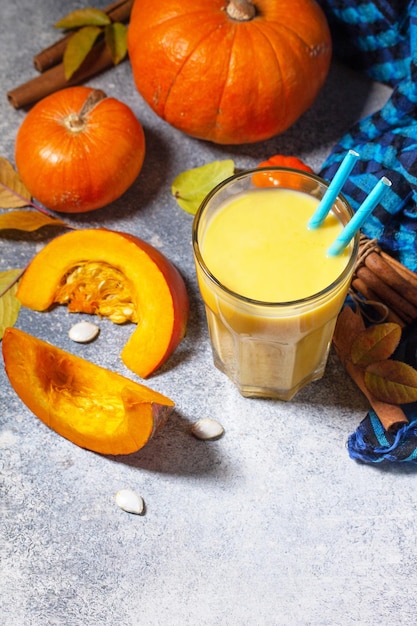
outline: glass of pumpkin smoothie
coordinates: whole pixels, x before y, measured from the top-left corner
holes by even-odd
[[[197,212],[193,224],[193,247],[198,283],[205,306],[214,364],[234,382],[243,396],[290,400],[303,386],[323,376],[337,316],[345,299],[351,279],[358,250],[359,234],[342,253],[332,257],[327,255],[328,248],[354,213],[343,195],[338,196],[323,224],[317,228],[309,228],[308,223],[328,187],[327,183],[315,175],[287,168],[260,168],[235,175],[217,186],[205,199]]]

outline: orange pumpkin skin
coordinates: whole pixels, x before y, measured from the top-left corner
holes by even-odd
[[[128,29],[128,50],[137,89],[144,99],[159,116],[175,127],[192,136],[222,144],[238,144],[262,141],[286,130],[311,106],[327,76],[331,58],[331,37],[325,16],[315,0],[253,0],[256,12],[255,18],[244,21],[229,18],[228,11],[230,4],[229,0],[162,0],[152,3],[145,0],[135,0]]]
[[[144,386],[56,347],[15,328],[6,328],[2,342],[2,349],[6,372],[12,386],[20,398],[33,413],[50,428],[75,444],[98,453],[115,455],[132,453],[142,448],[165,422],[174,404],[172,400]]]
[[[313,169],[297,157],[277,154],[258,164],[257,168],[268,168],[268,171],[261,171],[252,176],[252,183],[258,187],[271,187],[280,186],[279,177],[274,176],[272,169],[276,167],[281,168],[288,168],[303,171],[314,174]]]
[[[80,213],[101,208],[121,196],[135,180],[142,168],[145,152],[145,140],[142,126],[128,106],[120,101],[109,97],[104,97],[83,116],[79,115],[88,97],[94,93],[105,94],[84,86],[66,88],[54,93],[40,101],[29,111],[18,130],[15,146],[15,160],[17,169],[23,182],[33,197],[50,209],[64,213]]]
[[[133,235],[102,229],[86,229],[68,232],[50,241],[33,259],[25,271],[16,294],[22,305],[34,310],[45,311],[55,304],[67,304],[70,311],[106,316],[116,323],[132,321],[138,324],[121,352],[121,357],[126,366],[141,377],[146,378],[156,371],[171,355],[185,335],[189,310],[188,297],[184,281],[176,268],[164,255],[149,244]]]

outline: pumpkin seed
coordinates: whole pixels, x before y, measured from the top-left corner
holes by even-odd
[[[204,440],[216,439],[222,436],[224,432],[223,426],[217,421],[213,419],[209,418],[203,418],[194,423],[191,431],[194,436],[199,439]]]
[[[96,338],[99,333],[99,328],[94,324],[90,322],[86,321],[82,321],[72,326],[68,333],[71,340],[78,343],[87,343],[91,341]]]
[[[122,489],[116,493],[115,499],[118,506],[123,510],[129,513],[140,515],[144,512],[144,502],[142,497],[135,492],[130,489]]]

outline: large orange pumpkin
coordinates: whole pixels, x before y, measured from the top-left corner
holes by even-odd
[[[128,32],[128,47],[135,83],[140,94],[159,116],[175,127],[192,136],[222,144],[237,144],[261,141],[287,129],[311,106],[327,76],[331,57],[331,37],[325,17],[315,0],[162,0],[150,3],[146,0],[135,0]]]

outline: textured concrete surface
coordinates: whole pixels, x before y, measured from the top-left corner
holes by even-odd
[[[416,621],[415,514],[417,500],[414,467],[371,467],[356,463],[347,456],[346,441],[366,412],[367,405],[332,353],[325,377],[300,393],[292,403],[243,399],[228,380],[213,367],[200,299],[197,292],[191,249],[191,217],[178,208],[170,193],[170,183],[180,171],[220,158],[232,157],[240,168],[249,167],[277,152],[299,155],[317,169],[334,143],[355,119],[383,103],[388,91],[336,64],[315,106],[284,135],[255,146],[218,147],[186,137],[157,119],[135,92],[128,62],[89,82],[130,105],[144,125],[148,147],[143,171],[131,189],[110,207],[73,221],[80,226],[104,226],[138,234],[169,256],[185,276],[191,300],[189,333],[173,357],[148,384],[176,400],[176,411],[164,430],[142,452],[121,458],[104,457],[79,448],[48,429],[29,412],[12,390],[0,366],[0,622],[6,626],[198,626],[364,626],[412,624]],[[51,24],[67,12],[87,3],[18,0],[2,4],[0,28],[0,154],[12,160],[15,134],[26,113],[14,110],[6,100],[6,91],[34,75],[32,55],[57,38]],[[100,321],[101,335],[92,345],[76,346],[67,337],[68,328],[82,316],[72,316],[61,307],[46,315],[21,310],[18,327],[130,377],[117,355],[131,330]],[[46,231],[32,235],[1,233],[0,270],[22,267],[53,233]],[[216,442],[199,442],[190,435],[190,425],[200,417],[216,418],[225,426],[225,435]],[[117,490],[131,487],[144,497],[147,514],[138,517],[121,511],[113,501]]]

